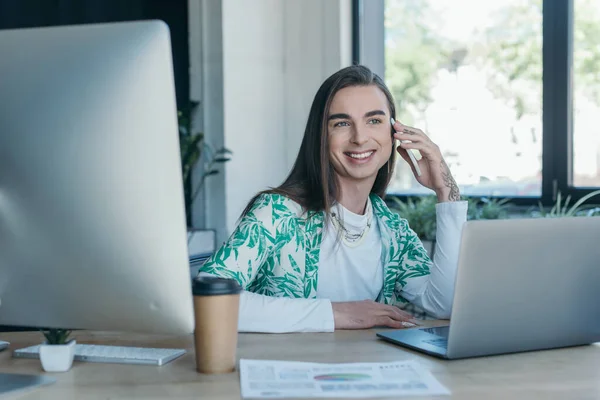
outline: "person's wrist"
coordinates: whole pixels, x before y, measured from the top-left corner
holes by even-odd
[[[458,189],[453,190],[452,188],[444,187],[444,188],[436,190],[435,191],[436,197],[437,195],[438,202],[444,202],[459,201],[460,199],[460,194],[458,190]]]
[[[442,188],[444,189],[439,189],[435,190],[435,193],[439,202],[445,202],[449,201],[449,197],[450,191],[448,188]]]
[[[344,328],[346,325],[346,314],[344,308],[344,303],[342,302],[331,302],[332,309],[334,322],[334,325],[336,329]]]
[[[339,317],[340,319],[339,312],[336,303],[332,302],[331,304],[333,317],[334,329],[338,329],[340,324]]]
[[[442,185],[439,187],[434,189],[438,199],[438,202],[449,202],[460,201],[460,193],[459,188],[454,179],[448,166],[442,158],[441,165],[441,182],[437,181]]]
[[[435,189],[434,191],[436,195],[439,202],[452,202],[461,200],[460,196],[460,192],[458,186],[454,180],[449,174],[445,178],[445,183],[446,183],[443,187]]]
[[[335,321],[339,317],[340,313],[339,304],[338,302],[331,302],[331,306],[333,314]]]

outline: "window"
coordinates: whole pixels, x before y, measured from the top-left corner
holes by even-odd
[[[439,145],[464,195],[510,197],[518,204],[536,204],[540,200],[547,204],[553,201],[559,191],[577,198],[600,186],[600,44],[600,2],[593,0],[508,0],[493,2],[473,0],[354,0],[355,38],[359,36],[355,60],[371,66],[384,65],[378,72],[383,75],[395,98],[400,122],[424,129]],[[388,193],[403,196],[430,192],[417,183],[404,160],[400,159]],[[366,32],[379,29],[377,22],[384,25],[383,43],[375,43]],[[377,8],[383,19],[364,18]],[[373,48],[379,49],[380,57],[372,58]]]
[[[573,48],[573,184],[580,187],[600,187],[600,2],[596,0],[574,0]]]
[[[537,196],[541,195],[542,103],[542,12],[540,4],[515,0],[496,2],[468,0],[385,0],[385,78],[397,102],[400,121],[411,126],[422,127],[441,149],[464,195]],[[390,193],[414,193],[421,188],[405,161],[399,159],[396,175],[390,187]]]

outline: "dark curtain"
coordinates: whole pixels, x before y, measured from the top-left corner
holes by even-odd
[[[0,0],[0,29],[7,29],[78,24],[113,22],[153,19],[163,20],[170,27],[172,44],[175,81],[178,108],[184,108],[189,102],[189,84],[188,17],[187,0]]]

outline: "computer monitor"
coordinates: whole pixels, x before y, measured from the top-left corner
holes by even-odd
[[[193,308],[189,267],[176,108],[169,28],[161,21],[136,22],[7,30],[0,32],[0,325],[180,334],[193,332]]]

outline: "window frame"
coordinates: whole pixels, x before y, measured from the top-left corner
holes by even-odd
[[[573,185],[573,67],[574,0],[543,0],[542,5],[542,157],[542,171],[541,196],[525,197],[501,196],[481,196],[511,199],[511,203],[517,206],[536,206],[540,203],[546,207],[555,204],[559,191],[563,198],[571,196],[571,204],[599,187],[577,187]],[[384,56],[384,43],[365,43],[364,31],[381,28],[374,26],[374,18],[364,18],[365,0],[352,0],[352,58],[353,64],[378,65],[378,60],[374,60],[372,56],[365,57],[364,47],[371,47],[369,54]],[[385,0],[368,0],[369,7],[375,7],[378,12],[385,12]],[[402,200],[412,197],[419,197],[423,194],[394,195]]]

